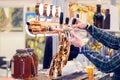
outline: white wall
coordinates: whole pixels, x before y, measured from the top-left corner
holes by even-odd
[[[0,32],[0,56],[6,56],[7,58],[11,58],[15,53],[16,49],[21,48],[25,48],[25,36],[24,32]]]
[[[9,58],[11,58],[15,52],[16,49],[20,48],[24,48],[25,46],[25,36],[24,34],[26,33],[22,32],[3,32],[5,33],[0,32],[0,56],[5,56]],[[56,0],[0,0],[0,8],[1,6],[4,7],[23,7],[32,6],[36,6],[34,5],[38,2],[42,2],[43,1],[43,3],[51,4]],[[86,4],[91,2],[92,3],[97,3],[96,1],[98,0],[58,0],[56,1],[61,1],[59,4],[62,8],[64,12],[65,16],[69,16],[68,7],[67,9],[68,3],[68,2],[72,1],[75,2],[84,3]],[[110,0],[101,0],[103,4],[107,4],[110,5]],[[120,3],[120,0],[116,0],[117,3]]]

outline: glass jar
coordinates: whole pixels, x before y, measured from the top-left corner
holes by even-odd
[[[31,76],[31,68],[32,60],[29,54],[27,54],[27,51],[22,49],[18,49],[17,48],[16,53],[13,57],[11,61],[11,65],[12,63],[11,68],[11,73],[12,77],[18,79],[22,79],[31,78],[32,74]]]
[[[33,59],[32,64],[33,66],[34,64],[34,72],[32,72],[33,76],[38,76],[38,66],[39,60],[37,55],[34,51],[34,49],[28,48],[27,47],[27,51],[32,57],[32,61]],[[34,75],[34,73],[35,73],[35,74]]]

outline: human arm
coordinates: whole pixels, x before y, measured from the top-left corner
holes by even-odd
[[[104,45],[110,48],[118,50],[120,46],[120,38],[109,33],[104,31],[103,30],[98,28],[94,26],[91,26],[85,30],[87,30],[87,33],[88,31],[90,35],[91,34],[93,38],[97,40],[103,44]]]
[[[75,28],[84,29],[88,32],[90,33],[88,34],[91,34],[93,38],[94,38],[100,42],[104,45],[110,48],[112,48],[118,50],[120,46],[120,38],[109,33],[104,31],[104,30],[101,29],[91,25],[89,25],[86,23],[78,19],[77,18],[76,23],[75,25],[71,25]]]
[[[97,67],[97,69],[103,72],[109,73],[112,72],[120,72],[118,70],[120,67],[120,52],[116,53],[115,53],[109,58],[107,58],[99,53],[99,52],[92,50],[87,44],[85,45],[81,48],[81,53],[82,51],[84,55]]]
[[[71,31],[71,33],[72,37],[68,40],[75,46],[81,48],[81,52],[95,65],[98,69],[104,72],[111,72],[115,71],[113,72],[117,71],[118,68],[120,68],[120,52],[114,54],[109,58],[105,58],[107,57],[103,56],[98,52],[91,49],[88,44],[84,44],[80,38],[81,37],[78,37],[75,33]]]

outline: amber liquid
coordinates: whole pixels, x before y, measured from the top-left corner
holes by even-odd
[[[35,71],[35,76],[38,76],[38,56],[33,52],[32,56],[34,61]]]
[[[10,67],[12,67],[11,74],[13,78],[20,79],[26,79],[31,78],[32,74],[31,76],[31,61],[32,63],[30,56],[26,54],[15,54],[17,55],[13,56],[12,62],[12,66]]]
[[[86,66],[86,71],[88,74],[88,80],[94,80],[94,67],[90,66],[88,66],[87,68]]]
[[[38,76],[38,64],[39,60],[38,57],[34,51],[34,49],[32,49],[28,48],[27,51],[29,54],[30,55],[31,55],[32,62],[32,66],[31,70],[32,68],[31,73],[33,77]]]

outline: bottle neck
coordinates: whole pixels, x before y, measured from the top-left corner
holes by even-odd
[[[99,8],[97,8],[97,13],[101,13],[101,9]]]
[[[106,9],[106,14],[105,12],[106,16],[108,14],[110,14],[109,11],[109,9]]]
[[[96,13],[101,13],[101,5],[97,5],[97,9]]]

